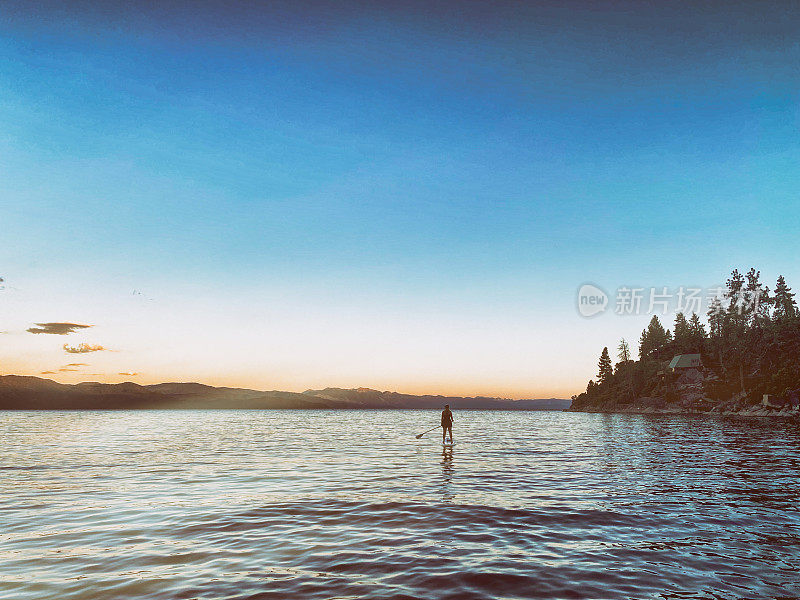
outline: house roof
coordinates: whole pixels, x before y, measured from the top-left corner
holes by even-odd
[[[669,365],[669,369],[682,368],[695,368],[701,366],[701,361],[700,354],[684,354],[680,355],[676,355],[671,361]]]

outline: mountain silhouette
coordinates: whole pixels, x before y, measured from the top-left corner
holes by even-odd
[[[350,389],[330,388],[302,392],[264,391],[241,388],[217,387],[191,382],[142,385],[131,382],[112,384],[87,382],[71,385],[33,376],[0,375],[0,410],[88,410],[111,409],[344,409],[412,409],[441,408],[445,403],[456,409],[562,410],[569,407],[570,401],[556,398],[544,399],[514,400],[483,397],[460,397],[433,395],[415,395],[361,388]]]

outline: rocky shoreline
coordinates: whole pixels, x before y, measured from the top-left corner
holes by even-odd
[[[717,375],[700,365],[695,367],[674,369],[663,368],[656,373],[657,383],[653,388],[650,396],[642,396],[630,401],[622,401],[618,398],[600,398],[594,402],[574,402],[568,410],[572,412],[630,414],[673,415],[696,415],[781,418],[800,419],[800,390],[792,390],[784,397],[780,398],[770,395],[764,395],[760,402],[741,392],[725,400],[709,398],[708,389],[720,380]]]
[[[741,407],[731,406],[726,403],[706,409],[697,409],[680,406],[658,406],[633,404],[625,407],[599,408],[567,409],[567,412],[597,413],[608,414],[634,414],[657,415],[695,415],[781,418],[800,419],[800,408],[785,407],[779,408],[756,405]]]

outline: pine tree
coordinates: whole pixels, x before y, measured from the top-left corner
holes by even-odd
[[[640,360],[645,359],[650,349],[650,345],[647,333],[647,329],[642,331],[639,340],[639,356]]]
[[[713,338],[717,338],[721,336],[724,322],[724,309],[721,300],[718,298],[714,298],[710,303],[707,314],[709,325],[709,335]]]
[[[725,295],[729,303],[727,310],[721,321],[720,334],[716,340],[720,358],[720,362],[726,374],[738,373],[739,390],[745,393],[745,373],[752,358],[752,350],[750,346],[749,327],[758,321],[758,299],[756,295],[761,286],[758,281],[759,273],[752,269],[748,272],[747,281],[735,268],[726,282],[728,288]]]
[[[777,280],[773,301],[774,306],[773,319],[778,320],[795,317],[798,311],[794,298],[795,294],[791,292],[791,288],[788,287],[783,276],[781,274]]]
[[[696,313],[693,313],[688,323],[689,333],[700,337],[705,338],[707,334],[706,333],[705,328],[699,317]]]
[[[640,358],[647,358],[651,353],[660,349],[671,340],[671,334],[665,331],[657,316],[654,315],[647,327],[642,333],[639,344],[639,352]]]
[[[696,313],[693,313],[688,323],[688,328],[690,344],[688,349],[689,351],[699,353],[703,351],[704,343],[707,338],[706,329]]]
[[[677,312],[674,325],[674,339],[677,344],[684,341],[688,338],[689,330],[689,325],[683,312]]]
[[[630,349],[627,341],[623,338],[622,338],[618,347],[618,355],[620,362],[625,363],[631,360]]]
[[[769,293],[770,291],[768,287],[760,283],[760,271],[756,271],[755,268],[751,268],[746,275],[745,298],[747,303],[748,321],[751,324],[762,324],[769,319],[771,305],[773,301]]]
[[[744,278],[738,271],[738,269],[734,269],[731,274],[730,278],[726,280],[727,289],[725,293],[725,297],[728,302],[728,311],[735,310],[740,300],[740,296],[743,290],[742,289],[744,285]]]
[[[600,384],[604,384],[611,378],[613,371],[611,360],[609,355],[608,348],[604,346],[598,365],[599,370],[598,373],[598,379]]]

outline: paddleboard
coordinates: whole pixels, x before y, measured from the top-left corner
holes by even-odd
[[[444,441],[442,445],[445,447],[451,447],[455,445],[455,442],[453,442],[449,440],[445,441]]]

